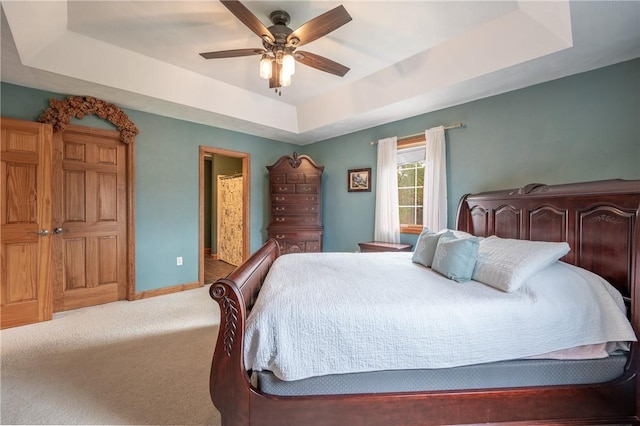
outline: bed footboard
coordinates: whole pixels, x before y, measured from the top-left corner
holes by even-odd
[[[269,269],[280,253],[279,247],[276,241],[271,239],[226,278],[220,279],[210,286],[210,295],[220,306],[220,325],[212,363],[210,379],[210,392],[213,403],[221,413],[223,425],[249,424],[250,381],[244,363],[244,338],[245,320],[255,301],[258,293]]]

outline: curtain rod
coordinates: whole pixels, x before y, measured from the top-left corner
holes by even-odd
[[[447,126],[444,127],[444,130],[448,130],[452,129],[461,128],[465,125],[461,122],[455,124]],[[397,139],[399,141],[416,137],[425,135],[423,131],[422,133],[420,133],[404,136]],[[377,141],[372,141],[370,145],[374,145],[378,143]]]

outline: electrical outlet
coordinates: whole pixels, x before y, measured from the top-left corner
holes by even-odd
[[[183,259],[182,257],[178,257],[177,256],[176,261],[177,266],[182,266],[183,264]]]

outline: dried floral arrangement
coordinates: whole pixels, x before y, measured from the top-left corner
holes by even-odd
[[[69,96],[66,100],[50,99],[49,103],[50,107],[39,117],[38,121],[52,125],[55,130],[64,131],[72,118],[82,119],[87,115],[95,115],[102,119],[106,119],[117,127],[120,133],[121,140],[126,143],[133,142],[139,131],[135,125],[122,110],[118,107],[102,100],[87,96]]]

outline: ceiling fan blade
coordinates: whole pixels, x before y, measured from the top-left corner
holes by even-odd
[[[268,40],[272,43],[276,40],[273,35],[263,23],[250,11],[241,3],[236,0],[220,0],[223,5],[254,33],[264,40]]]
[[[287,42],[294,46],[300,46],[311,42],[333,31],[351,21],[352,19],[344,7],[341,5],[307,22],[291,33],[287,38]],[[294,39],[300,40],[296,43]]]
[[[263,49],[247,48],[245,49],[237,49],[231,50],[219,51],[200,53],[203,58],[208,59],[229,58],[246,56],[257,55],[267,52]]]
[[[329,73],[342,77],[350,70],[350,68],[324,57],[309,52],[297,51],[294,54],[295,59],[299,62],[310,67]]]

